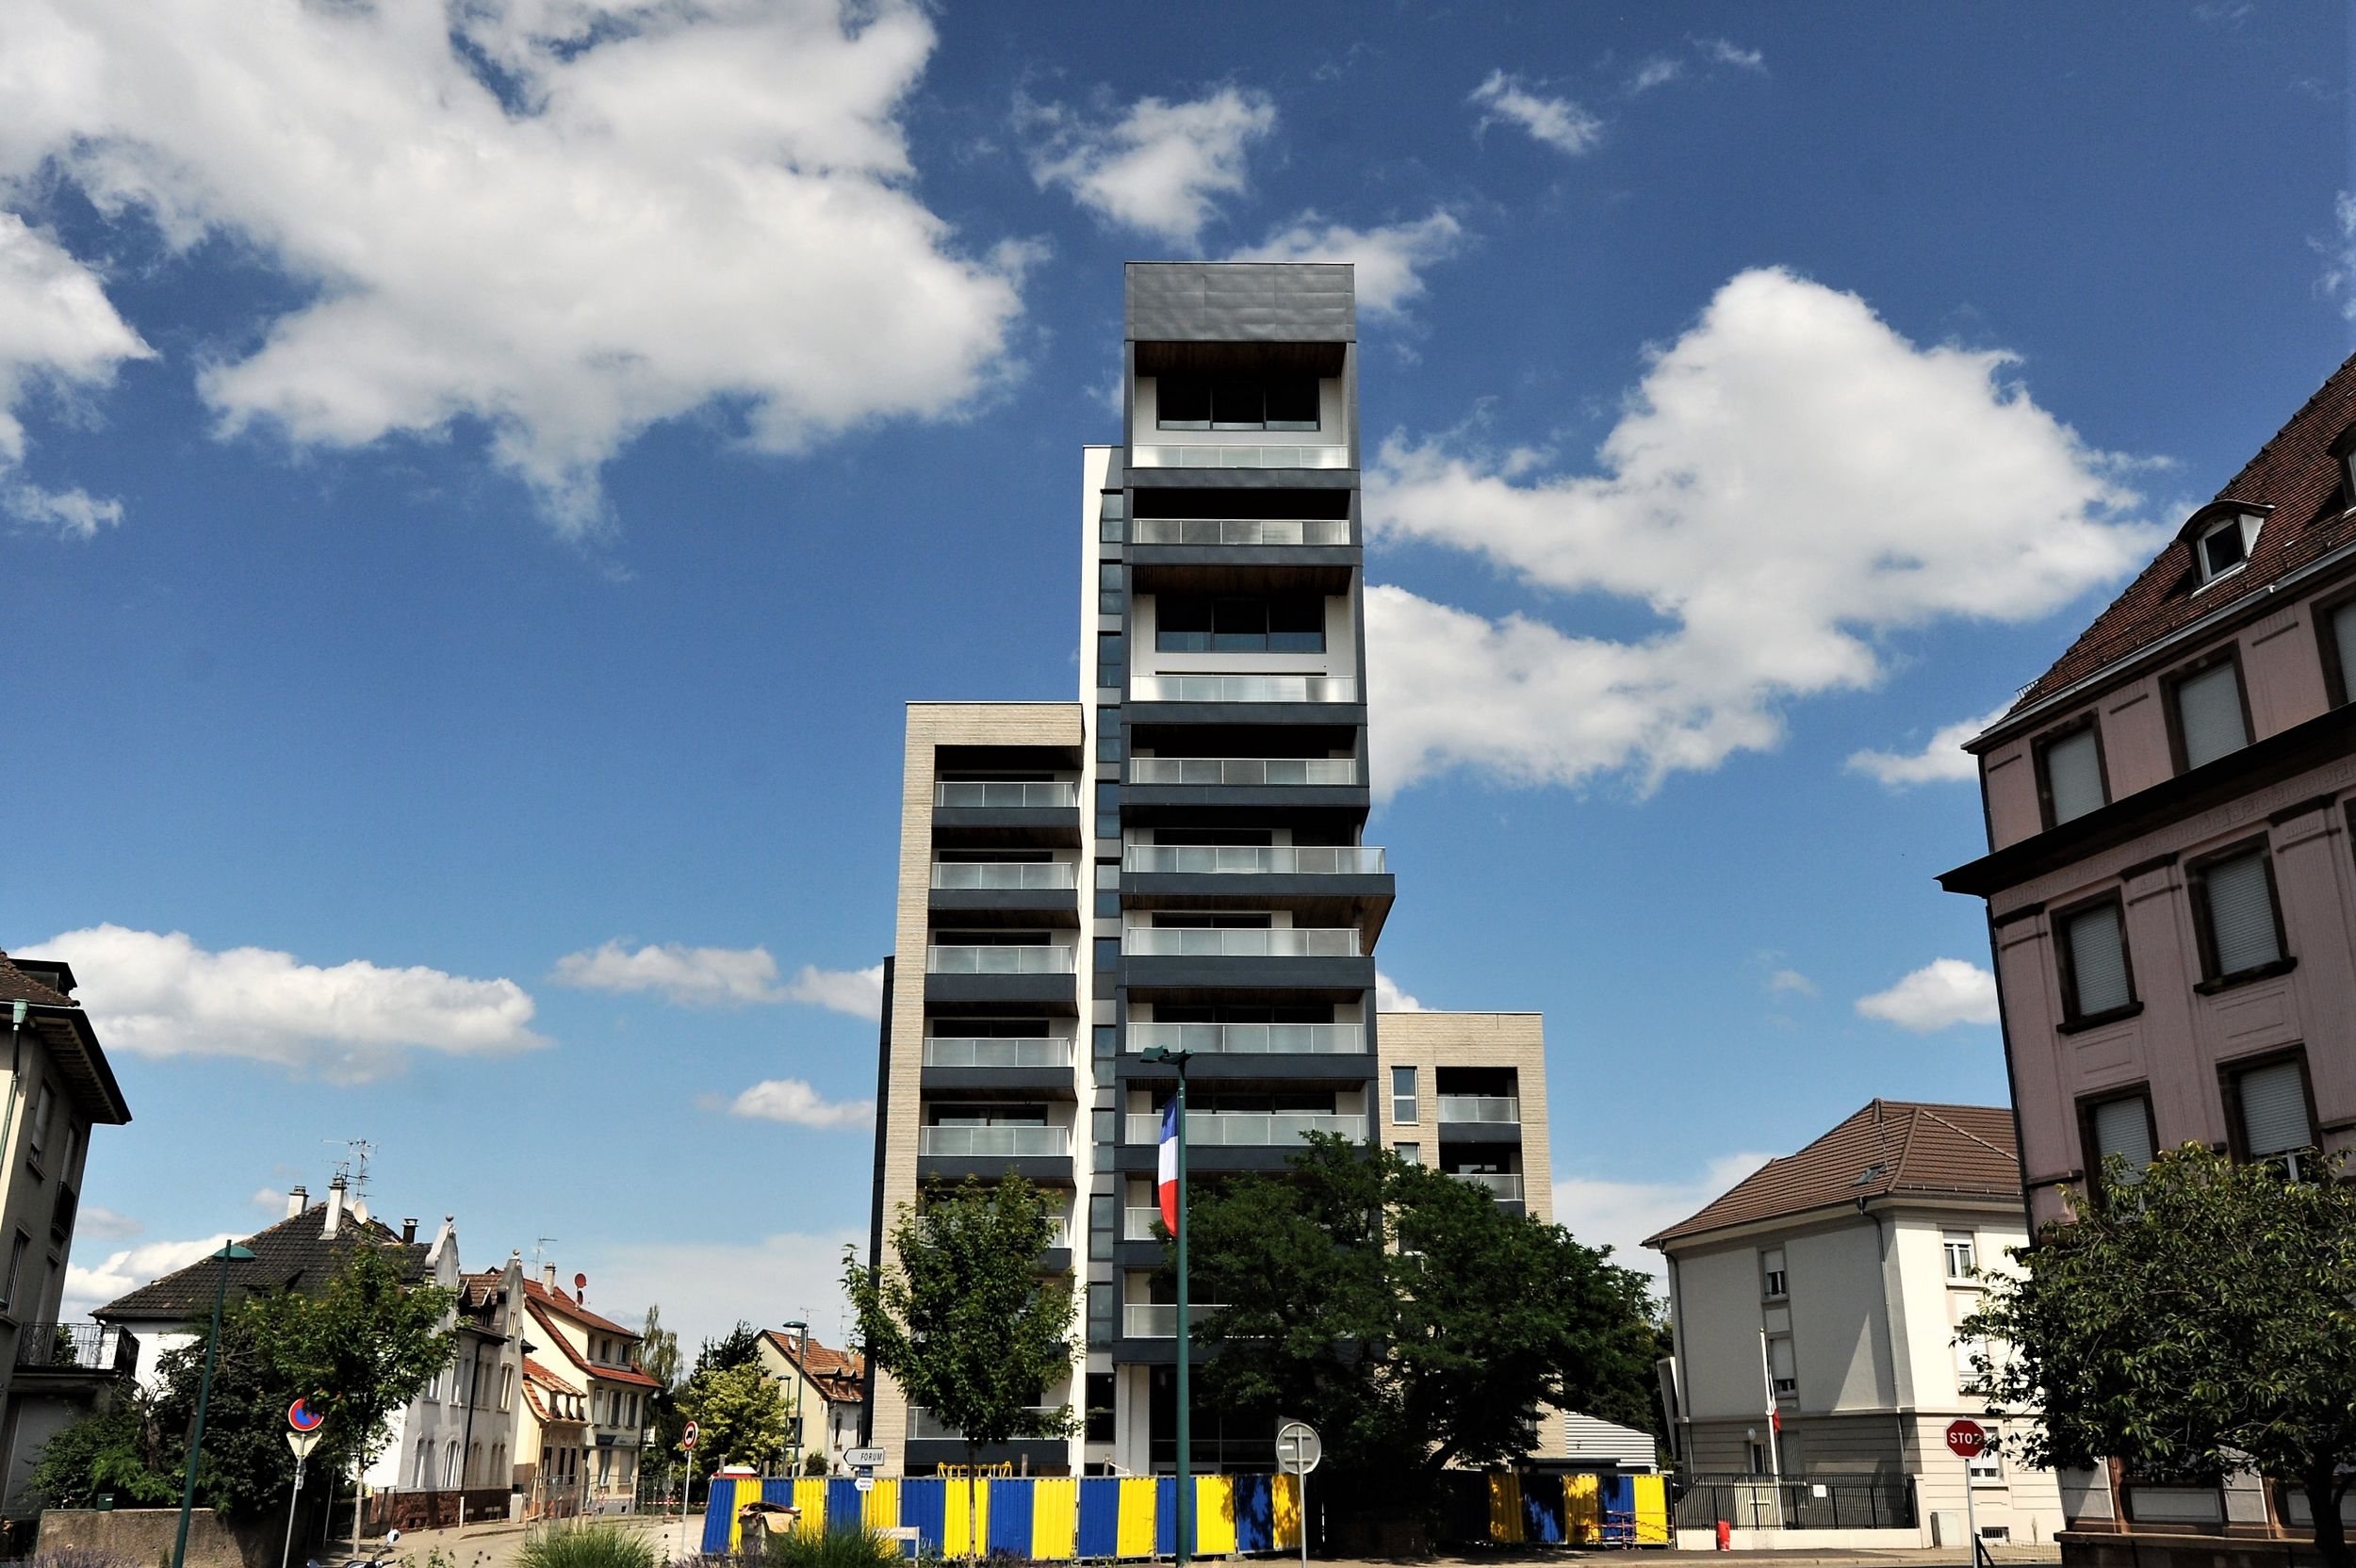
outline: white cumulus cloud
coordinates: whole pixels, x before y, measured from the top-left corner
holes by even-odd
[[[2325,261],[2317,285],[2325,296],[2335,301],[2344,318],[2356,323],[2356,196],[2345,190],[2336,194],[2334,208],[2334,235],[2330,238],[2310,241]]]
[[[119,501],[91,498],[78,488],[54,492],[14,477],[26,456],[27,435],[20,415],[25,404],[41,390],[66,396],[86,395],[109,385],[121,363],[153,356],[153,351],[109,303],[99,276],[14,213],[0,209],[0,509],[18,522],[73,539],[89,539],[122,517]],[[0,23],[0,98],[5,98],[9,69],[5,55],[8,29]]]
[[[1423,272],[1433,264],[1454,257],[1463,249],[1464,230],[1456,217],[1437,209],[1423,219],[1362,229],[1326,220],[1315,211],[1306,211],[1256,245],[1235,253],[1230,259],[1248,261],[1353,263],[1356,304],[1369,316],[1396,315],[1424,291]]]
[[[1791,994],[1812,998],[1818,994],[1818,986],[1801,972],[1788,968],[1778,968],[1768,975],[1765,985],[1770,994]]]
[[[762,1235],[736,1234],[726,1240],[670,1239],[638,1241],[584,1250],[578,1265],[590,1276],[589,1301],[593,1309],[631,1326],[643,1322],[646,1306],[660,1305],[663,1322],[689,1349],[744,1321],[759,1327],[776,1327],[790,1317],[809,1322],[813,1338],[843,1348],[849,1304],[841,1290],[843,1247],[854,1246],[863,1260],[868,1237],[863,1224],[829,1232],[792,1232]]]
[[[1519,127],[1539,142],[1574,157],[1592,149],[1602,137],[1603,122],[1569,98],[1546,94],[1502,69],[1495,71],[1469,95],[1469,101],[1483,109],[1476,130],[1497,123],[1509,123]]]
[[[1858,751],[1846,759],[1848,770],[1864,773],[1891,790],[1935,782],[1973,782],[1978,776],[1976,760],[1963,750],[1963,744],[1987,729],[2010,710],[2009,703],[1987,713],[1939,727],[1919,751],[1896,753],[1873,750]]]
[[[70,1318],[88,1318],[92,1310],[155,1280],[205,1258],[237,1237],[225,1233],[198,1240],[152,1242],[114,1251],[95,1266],[85,1266],[69,1260],[62,1294],[61,1314]]]
[[[1366,482],[1370,529],[1379,546],[1429,545],[1473,553],[1540,596],[1602,594],[1649,612],[1653,629],[1622,639],[1567,632],[1530,612],[1492,619],[1383,585],[1366,593],[1377,777],[1388,791],[1459,766],[1511,783],[1572,785],[1625,774],[1648,790],[1676,771],[1711,769],[1734,752],[1775,747],[1791,700],[1872,687],[1883,678],[1885,636],[1950,620],[2029,621],[2132,569],[2161,541],[2161,530],[2134,516],[2140,498],[2120,482],[2126,461],[2092,449],[2008,379],[2005,352],[1909,343],[1857,298],[1775,268],[1732,278],[1687,332],[1656,353],[1589,473],[1551,471],[1545,453],[1480,450],[1456,436],[1386,439]]]
[[[740,1118],[770,1120],[819,1129],[871,1127],[875,1107],[872,1100],[828,1102],[807,1081],[790,1078],[761,1081],[741,1091],[728,1105],[728,1114]]]
[[[1417,998],[1404,991],[1392,976],[1378,971],[1376,978],[1377,1012],[1420,1012],[1428,1009]]]
[[[655,992],[679,1004],[708,1005],[783,1001],[787,993],[777,986],[777,964],[765,948],[689,947],[679,943],[644,944],[633,951],[618,940],[609,940],[597,948],[566,955],[557,961],[552,978],[568,987],[623,994]]]
[[[784,989],[786,996],[791,1000],[872,1020],[881,1017],[883,966],[879,964],[857,971],[827,970],[805,964]]]
[[[1766,69],[1762,52],[1755,48],[1744,48],[1723,37],[1694,39],[1694,46],[1704,58],[1715,64],[1763,74]]]
[[[1772,1156],[1752,1151],[1718,1156],[1684,1178],[1650,1182],[1578,1175],[1556,1180],[1553,1190],[1554,1218],[1586,1245],[1611,1245],[1617,1264],[1660,1277],[1664,1273],[1661,1255],[1643,1247],[1644,1238],[1690,1217],[1764,1165]]]
[[[420,966],[387,968],[359,959],[331,966],[306,964],[288,953],[254,947],[207,952],[184,933],[157,934],[108,924],[69,932],[24,949],[69,961],[82,983],[76,994],[109,1048],[145,1056],[224,1056],[262,1061],[343,1082],[365,1081],[396,1070],[412,1052],[454,1055],[507,1054],[549,1043],[528,1027],[535,1007],[530,995],[509,979],[472,979]]]
[[[120,1239],[138,1234],[144,1228],[142,1222],[134,1217],[99,1205],[88,1205],[80,1208],[76,1214],[75,1233],[77,1238],[87,1236],[104,1239]]]
[[[278,273],[291,292],[245,346],[200,368],[199,387],[227,433],[264,425],[300,446],[343,447],[477,423],[564,529],[599,526],[599,466],[647,426],[723,403],[753,448],[786,452],[879,418],[954,416],[1000,383],[1019,302],[1023,246],[975,254],[919,198],[899,115],[937,41],[925,8],[912,0],[478,0],[464,4],[318,5],[300,0],[21,0],[0,21],[0,198],[24,206],[51,178],[70,182],[107,215],[145,215],[175,249],[219,235]],[[74,339],[84,375],[144,350],[83,274],[68,282],[43,330]],[[12,219],[0,251],[25,243]]]
[[[1093,113],[1058,105],[1020,104],[1017,116],[1031,138],[1030,170],[1039,188],[1061,188],[1085,208],[1112,224],[1191,247],[1217,212],[1219,199],[1241,194],[1249,187],[1249,150],[1272,133],[1278,118],[1274,104],[1265,93],[1229,84],[1196,99],[1175,102],[1150,95],[1118,111]]]
[[[1909,973],[1888,989],[1857,999],[1854,1006],[1859,1015],[1897,1025],[1913,1033],[1928,1034],[1960,1024],[1996,1024],[2000,1017],[1996,983],[1991,972],[1966,960],[1943,956]]]

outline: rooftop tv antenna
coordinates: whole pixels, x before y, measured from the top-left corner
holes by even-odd
[[[533,1273],[535,1278],[542,1272],[547,1248],[560,1238],[550,1235],[535,1237],[535,1243],[532,1254],[533,1264]]]
[[[335,1173],[345,1179],[350,1196],[355,1200],[363,1198],[367,1192],[369,1176],[369,1164],[378,1147],[370,1140],[364,1138],[320,1140],[331,1145],[339,1144],[348,1151],[347,1158],[335,1162]]]

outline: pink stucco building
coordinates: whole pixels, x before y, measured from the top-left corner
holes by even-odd
[[[2032,1223],[2061,1216],[2066,1189],[2113,1152],[2144,1163],[2154,1149],[2199,1141],[2246,1159],[2343,1147],[2356,1131],[2356,509],[2349,460],[2356,436],[2356,358],[2342,366],[1996,725],[1970,744],[1979,762],[1990,853],[1940,878],[1949,890],[1986,898]],[[2298,1523],[2303,1500],[2267,1496],[2254,1482],[2214,1491],[2133,1487],[2112,1475],[2065,1478],[2065,1505],[2079,1525],[2265,1531]]]

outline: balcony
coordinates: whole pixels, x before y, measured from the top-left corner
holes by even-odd
[[[1221,1054],[1364,1054],[1366,1047],[1363,1024],[1348,1023],[1132,1023],[1126,1031],[1126,1049],[1133,1054],[1155,1047]]]
[[[1517,1173],[1462,1171],[1451,1171],[1446,1173],[1461,1181],[1488,1187],[1499,1202],[1520,1202],[1524,1198],[1523,1178]]]
[[[1185,1131],[1189,1148],[1233,1147],[1284,1148],[1312,1134],[1333,1135],[1364,1141],[1366,1135],[1366,1119],[1363,1115],[1308,1112],[1260,1113],[1188,1111]],[[1134,1146],[1153,1144],[1159,1140],[1162,1118],[1159,1112],[1131,1113],[1126,1118],[1125,1141]]]
[[[1122,1214],[1123,1219],[1121,1239],[1125,1242],[1157,1242],[1163,1239],[1163,1233],[1160,1228],[1160,1211],[1157,1205],[1142,1207],[1124,1207]]]
[[[1165,444],[1138,444],[1130,447],[1128,466],[1135,468],[1270,468],[1347,469],[1350,466],[1350,449],[1343,446],[1311,445],[1172,443]]]
[[[919,1157],[973,1158],[1069,1158],[1072,1131],[1067,1127],[1027,1125],[942,1125],[919,1128]]]
[[[19,1372],[70,1373],[130,1376],[136,1367],[137,1338],[115,1326],[93,1323],[32,1322],[19,1327],[14,1364]]]
[[[934,802],[936,808],[969,809],[1076,809],[1079,803],[1079,785],[1073,781],[973,781],[942,780],[935,782]]]
[[[935,1036],[924,1038],[921,1064],[927,1068],[1068,1070],[1072,1064],[1073,1042],[1069,1037],[963,1037]]]
[[[1304,674],[1225,674],[1137,675],[1130,678],[1130,700],[1137,703],[1354,703],[1359,700],[1356,681],[1350,678]]]
[[[1497,1124],[1517,1124],[1520,1120],[1520,1108],[1517,1096],[1447,1094],[1436,1095],[1436,1119],[1441,1122]]]
[[[1299,928],[1210,929],[1130,926],[1122,934],[1122,953],[1127,956],[1170,957],[1326,958],[1361,956],[1357,928]]]
[[[1137,545],[1263,547],[1348,547],[1350,543],[1350,525],[1347,519],[1249,519],[1139,517],[1131,524],[1131,541]]]
[[[954,975],[1058,975],[1075,973],[1075,948],[1068,946],[1006,944],[972,946],[929,946],[926,955],[927,973]]]
[[[1257,846],[1133,844],[1124,849],[1122,870],[1128,873],[1153,874],[1215,874],[1378,875],[1387,874],[1384,849],[1374,846]]]
[[[908,1409],[907,1439],[912,1442],[932,1441],[963,1443],[963,1432],[937,1417],[927,1407],[910,1405]],[[1044,1417],[1053,1415],[1064,1406],[1041,1406],[1025,1407],[1035,1414]],[[1041,1440],[1018,1439],[1017,1442],[1049,1441],[1061,1445],[1062,1439]]]
[[[1122,1309],[1122,1337],[1143,1339],[1176,1339],[1177,1309],[1174,1303],[1125,1303]],[[1190,1303],[1188,1315],[1190,1327],[1199,1327],[1215,1314],[1225,1309],[1223,1303]]]
[[[931,888],[945,890],[1072,890],[1077,888],[1077,866],[1075,862],[1000,861],[981,862],[940,861],[932,866]]]
[[[1127,782],[1140,786],[1285,787],[1294,786],[1354,787],[1361,782],[1356,759],[1217,758],[1140,757],[1131,760]]]

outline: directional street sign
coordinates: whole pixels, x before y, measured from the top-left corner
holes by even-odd
[[[854,1468],[879,1468],[887,1462],[887,1453],[882,1447],[860,1447],[846,1450],[843,1457],[846,1464]]]
[[[1287,1474],[1305,1475],[1315,1470],[1321,1461],[1321,1440],[1313,1428],[1300,1421],[1287,1421],[1280,1427],[1276,1439],[1279,1468]]]
[[[1967,1461],[1976,1457],[1988,1446],[1988,1433],[1978,1423],[1968,1419],[1956,1419],[1946,1429],[1945,1440],[1952,1452]]]
[[[288,1446],[299,1461],[305,1459],[316,1446],[323,1434],[315,1426],[312,1429],[301,1431],[290,1431],[286,1435]]]
[[[310,1410],[305,1399],[297,1399],[287,1408],[286,1418],[289,1426],[296,1433],[313,1432],[324,1422],[323,1414]]]
[[[695,1420],[689,1420],[684,1425],[679,1444],[680,1450],[692,1452],[696,1446],[698,1435],[698,1425]]]
[[[855,1486],[858,1491],[863,1493],[873,1492],[875,1484],[875,1478],[870,1474],[861,1474],[855,1478]]]

